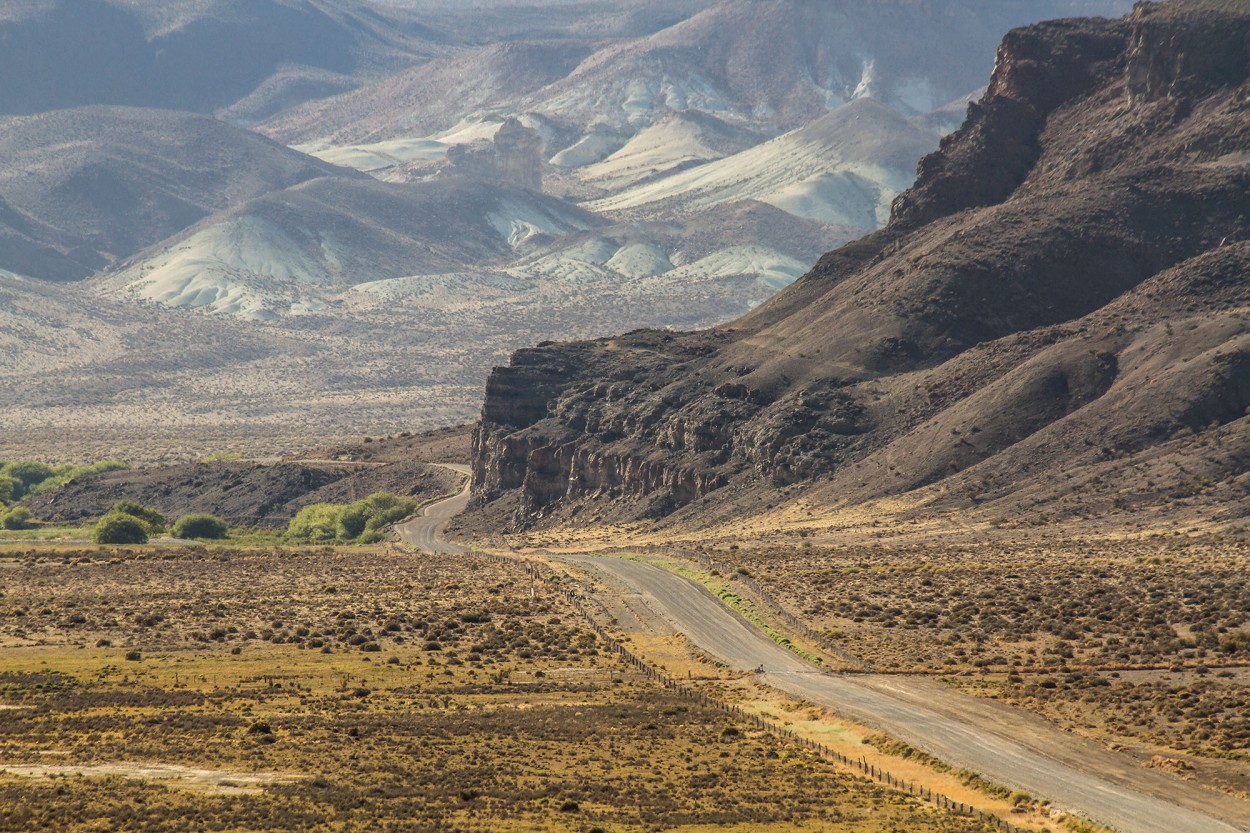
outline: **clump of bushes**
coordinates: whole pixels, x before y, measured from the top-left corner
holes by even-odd
[[[416,502],[410,498],[402,498],[390,493],[378,492],[352,504],[312,504],[301,509],[288,525],[288,537],[317,542],[340,542],[373,543],[381,540],[385,527],[409,517],[416,508]]]
[[[115,460],[103,460],[90,465],[78,465],[70,464],[53,466],[37,461],[24,460],[0,462],[0,502],[6,503],[21,499],[29,495],[51,490],[67,484],[72,481],[110,471],[128,469],[128,464]]]
[[[145,524],[149,535],[155,535],[164,532],[166,524],[166,518],[157,510],[144,506],[133,500],[124,499],[117,502],[109,512],[128,515],[137,519]]]
[[[0,516],[0,526],[7,530],[21,530],[30,528],[33,524],[33,516],[29,509],[23,506],[17,506]]]
[[[205,539],[218,540],[226,538],[229,532],[228,526],[224,520],[217,516],[205,513],[191,513],[183,516],[176,521],[172,528],[173,535],[178,538],[191,539]]]
[[[21,486],[20,482],[11,476],[0,474],[0,506],[7,505],[17,498]]]
[[[96,525],[94,533],[94,539],[97,544],[138,544],[147,543],[149,536],[148,528],[142,520],[131,515],[119,512],[113,512],[99,519]]]

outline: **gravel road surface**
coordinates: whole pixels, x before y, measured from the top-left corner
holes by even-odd
[[[650,564],[616,558],[573,555],[560,558],[591,570],[611,583],[640,595],[653,610],[702,649],[742,671],[764,667],[763,682],[887,732],[950,763],[970,769],[993,781],[1048,799],[1057,806],[1126,833],[1227,833],[1250,829],[1250,804],[1213,792],[1153,770],[1142,769],[1128,756],[1114,753],[1093,742],[1065,732],[1038,717],[996,703],[962,694],[933,680],[884,675],[844,675],[822,673],[771,640],[725,606],[701,585]]]

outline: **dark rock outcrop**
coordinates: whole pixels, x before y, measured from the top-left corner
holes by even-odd
[[[492,375],[473,450],[479,518],[520,528],[550,519],[668,517],[691,525],[742,515],[796,483],[808,501],[858,502],[943,483],[943,500],[1008,501],[1028,491],[1037,504],[1059,501],[1068,468],[1115,469],[1120,496],[1135,486],[1130,461],[1170,454],[1225,462],[1192,467],[1214,484],[1236,476],[1250,459],[1250,376],[1250,18],[1250,3],[1177,0],[1140,5],[1124,20],[1068,20],[1029,26],[1006,36],[985,98],[971,107],[965,125],[920,164],[917,184],[897,199],[889,227],[825,256],[813,271],[742,320],[702,333],[637,332],[618,338],[524,350]]]

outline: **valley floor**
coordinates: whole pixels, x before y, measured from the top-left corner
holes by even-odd
[[[972,833],[986,828],[836,769],[810,751],[663,687],[607,649],[562,593],[534,583],[520,568],[481,556],[413,554],[389,547],[292,550],[21,548],[0,548],[0,736],[0,830],[62,829],[221,830],[701,831],[706,830]]]

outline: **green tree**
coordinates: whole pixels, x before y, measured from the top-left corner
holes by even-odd
[[[332,541],[371,543],[381,540],[383,528],[410,516],[416,507],[416,502],[409,498],[402,498],[390,493],[379,492],[348,505],[334,504],[313,504],[300,510],[288,526],[288,536],[313,541]]]
[[[312,504],[301,509],[290,522],[287,533],[289,537],[313,541],[333,541],[338,535],[338,517],[344,506],[324,503],[322,504]]]
[[[6,475],[0,475],[0,505],[6,504],[11,502],[15,499],[18,492],[21,487],[20,481]]]
[[[35,461],[16,461],[7,463],[0,471],[0,475],[5,475],[18,481],[22,485],[14,498],[19,499],[27,494],[36,486],[55,474],[51,466]]]
[[[359,501],[342,508],[338,515],[336,527],[336,537],[341,540],[350,541],[357,539],[364,533],[371,518],[370,510],[365,501]]]
[[[145,523],[150,535],[162,533],[165,529],[167,519],[157,510],[144,506],[133,500],[124,499],[119,501],[112,507],[111,512],[116,513],[126,514],[136,518]]]
[[[30,493],[41,493],[54,490],[77,480],[95,476],[110,471],[129,469],[128,464],[117,460],[103,460],[96,463],[81,466],[70,464],[54,467],[52,475],[46,478],[30,489]]]
[[[29,528],[32,524],[32,520],[33,516],[29,509],[23,506],[15,506],[0,518],[0,526],[7,530],[20,530]]]
[[[386,526],[403,520],[413,513],[417,504],[412,498],[402,498],[390,493],[380,492],[369,495],[364,501],[368,509],[369,518],[368,527],[374,530],[379,530]]]
[[[224,520],[214,515],[203,513],[194,513],[183,516],[176,521],[172,528],[172,533],[176,538],[197,539],[223,539],[227,537],[229,532],[228,526]]]
[[[139,519],[127,514],[115,513],[103,516],[95,527],[94,538],[95,542],[99,544],[140,544],[148,542],[148,534],[146,525]]]

